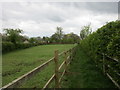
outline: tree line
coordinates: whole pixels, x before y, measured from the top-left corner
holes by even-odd
[[[62,27],[58,27],[56,28],[56,32],[52,35],[49,37],[44,37],[46,36],[40,37],[41,36],[37,37],[33,37],[29,38],[28,36],[23,36],[22,33],[24,33],[23,30],[19,29],[8,29],[8,28],[3,30],[4,32],[2,35],[2,41],[5,42],[11,42],[15,44],[18,43],[34,43],[45,44],[54,43],[58,44],[56,43],[61,43],[65,44],[66,43],[70,44],[75,43],[79,43],[80,40],[80,35],[81,37],[82,40],[86,35],[85,34],[85,30],[83,30],[87,28],[85,27],[90,27],[88,26],[83,27],[85,28],[81,30],[82,34],[81,35],[81,32],[79,37],[78,35],[73,33],[73,32],[66,34],[63,33],[63,29]]]
[[[80,34],[80,36],[77,36],[79,35],[73,33],[73,32],[66,34],[63,32],[63,28],[61,27],[56,27],[56,32],[52,35],[49,37],[44,37],[46,36],[40,37],[41,36],[37,37],[33,37],[29,38],[28,36],[23,36],[24,31],[20,29],[15,29],[7,28],[3,29],[4,33],[1,34],[2,38],[2,52],[5,53],[3,52],[8,52],[13,50],[26,48],[39,45],[50,44],[69,44],[80,43],[80,39],[81,40],[88,36],[91,32],[90,25],[89,25],[82,27]]]

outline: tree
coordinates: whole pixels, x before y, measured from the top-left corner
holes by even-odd
[[[54,42],[59,42],[58,34],[54,33],[51,37],[50,42],[56,43]]]
[[[37,39],[35,37],[31,37],[29,40],[29,42],[33,44],[33,43],[37,43]]]
[[[64,43],[79,43],[80,41],[80,40],[79,36],[73,33],[68,33],[70,34],[65,34],[62,41]]]
[[[64,28],[60,27],[57,27],[56,35],[57,34],[58,35],[58,39],[61,41],[63,36],[63,32],[62,29]]]
[[[1,34],[2,36],[2,40],[3,42],[6,41],[4,42],[9,41],[8,36],[5,34]]]
[[[61,43],[62,39],[64,35],[62,29],[64,28],[60,27],[55,28],[57,29],[55,33],[51,36],[51,42]]]
[[[82,40],[88,36],[90,33],[91,35],[92,30],[90,26],[92,24],[90,24],[86,26],[83,26],[81,31],[80,32],[80,37]]]
[[[49,37],[42,36],[44,37],[42,39],[44,43],[48,44],[50,39]]]
[[[8,37],[11,42],[15,44],[20,41],[20,35],[21,37],[20,33],[24,32],[20,29],[4,29],[5,33]]]

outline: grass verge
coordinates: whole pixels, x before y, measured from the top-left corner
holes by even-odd
[[[68,72],[64,78],[64,80],[62,84],[62,87],[65,88],[115,88],[114,84],[104,75],[103,74],[95,65],[95,62],[94,64],[93,60],[90,59],[89,56],[88,56],[81,50],[83,49],[79,47],[78,46],[76,50],[74,54],[73,52],[73,58],[69,67]]]

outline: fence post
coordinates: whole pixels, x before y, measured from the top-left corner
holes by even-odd
[[[64,53],[65,57],[65,72],[67,72],[67,53],[66,52]]]
[[[70,59],[71,61],[73,56],[72,55],[73,51],[72,53],[73,49],[70,49],[70,53],[69,51],[70,55]]]
[[[54,60],[55,64],[55,88],[59,88],[59,74],[58,67],[59,69],[58,62],[58,50],[55,51],[55,56]]]
[[[106,72],[105,69],[105,55],[103,53],[103,70],[104,76]]]

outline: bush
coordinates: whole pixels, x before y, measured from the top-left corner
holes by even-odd
[[[120,21],[114,21],[116,22],[111,22],[98,29],[97,31],[91,34],[85,39],[81,41],[81,45],[85,51],[86,51],[88,55],[95,57],[97,56],[97,53],[103,53],[107,54],[107,55],[117,59],[120,60]]]
[[[11,42],[2,42],[2,53],[4,53],[15,50],[15,45]]]
[[[29,43],[18,43],[14,46],[16,46],[16,49],[23,49],[28,48],[34,46],[33,44]]]
[[[2,53],[10,52],[11,51],[21,49],[29,48],[30,47],[40,45],[38,44],[25,43],[20,43],[14,44],[11,42],[2,42]]]
[[[91,34],[86,38],[83,40],[82,40],[80,45],[86,53],[90,56],[92,60],[94,60],[98,67],[101,69],[104,67],[102,67],[103,63],[103,56],[100,54],[105,54],[105,66],[110,65],[111,68],[108,68],[107,66],[107,71],[111,76],[112,74],[113,79],[117,81],[120,85],[120,80],[116,79],[118,77],[116,73],[114,72],[116,72],[120,73],[119,71],[120,69],[120,64],[116,62],[109,58],[107,57],[110,57],[114,59],[114,58],[118,60],[119,63],[120,61],[120,21],[112,21],[114,22],[110,22],[105,25],[97,30],[97,31]]]

